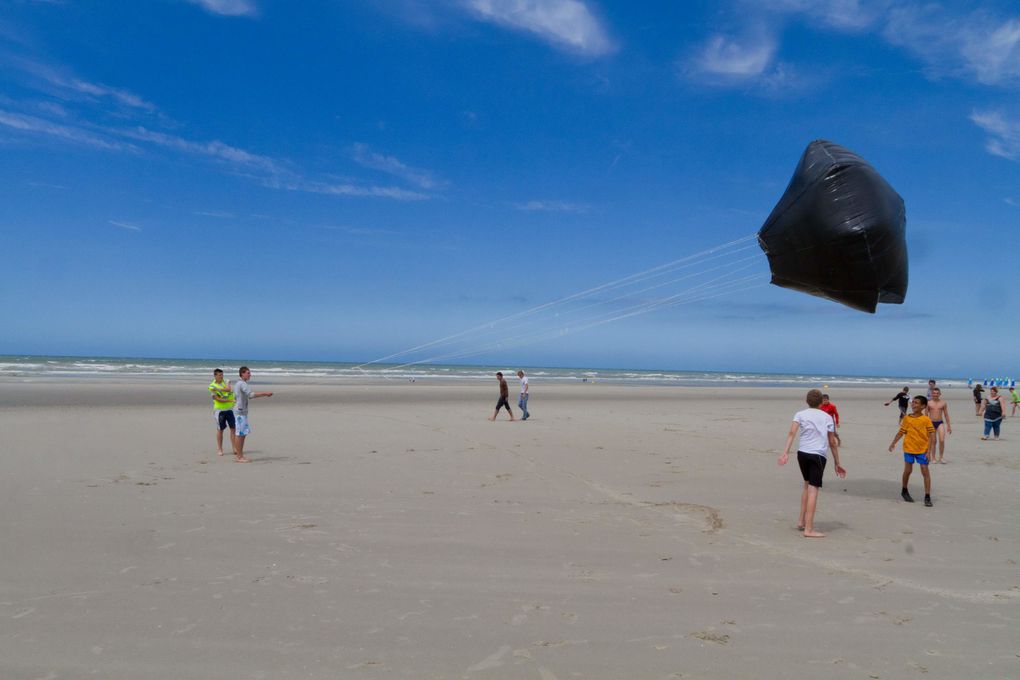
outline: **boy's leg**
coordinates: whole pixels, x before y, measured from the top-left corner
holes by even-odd
[[[945,446],[946,436],[946,427],[943,423],[938,428],[937,432],[939,447],[939,462],[943,461],[944,457]]]
[[[825,537],[825,534],[814,530],[813,524],[813,520],[816,508],[819,487],[813,486],[809,484],[807,490],[807,494],[804,523],[804,536],[811,538],[820,538]]]
[[[230,434],[231,446],[232,450],[236,450],[236,427],[230,427]],[[221,456],[222,454],[222,446],[221,448]]]
[[[908,502],[914,502],[908,491],[908,484],[913,468],[913,463],[905,462],[902,477],[902,484],[901,497]]]
[[[805,529],[805,521],[807,509],[808,495],[809,483],[805,480],[803,484],[800,506],[799,516],[796,528],[802,531]]]
[[[923,478],[925,495],[928,496],[930,495],[931,485],[931,479],[928,465],[921,465],[920,467]]]
[[[223,430],[217,427],[216,434],[217,454],[221,456],[223,455]]]

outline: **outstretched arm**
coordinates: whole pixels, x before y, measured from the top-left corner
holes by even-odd
[[[783,454],[779,457],[778,462],[779,465],[784,465],[788,462],[789,452],[792,446],[795,437],[799,428],[799,424],[797,422],[793,422],[790,428]]]

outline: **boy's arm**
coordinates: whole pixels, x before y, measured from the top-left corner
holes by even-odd
[[[896,444],[904,435],[903,429],[899,430],[889,446],[888,449],[891,453],[893,451]]]
[[[841,465],[839,460],[838,443],[834,432],[828,432],[828,438],[829,446],[832,453],[836,472],[840,478],[844,478],[846,475],[846,470]]]
[[[943,415],[943,419],[946,425],[948,434],[952,434],[952,429],[950,421],[950,417],[948,405],[947,401],[944,406]]]
[[[788,435],[784,451],[778,460],[778,465],[785,465],[788,461],[789,452],[795,437],[799,428],[799,425],[795,420],[791,425]]]

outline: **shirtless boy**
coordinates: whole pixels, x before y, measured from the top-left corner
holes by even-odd
[[[938,442],[938,459],[931,461],[944,464],[945,437],[952,434],[948,404],[942,397],[940,388],[934,387],[932,391],[932,399],[928,401],[924,412],[930,419],[935,430]]]

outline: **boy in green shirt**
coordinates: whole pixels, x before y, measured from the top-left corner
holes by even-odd
[[[229,426],[232,449],[234,448],[236,426],[233,409],[235,405],[235,398],[229,382],[224,380],[224,375],[222,369],[214,369],[214,379],[208,387],[213,403],[213,414],[216,432],[217,455],[223,456],[223,430]]]

